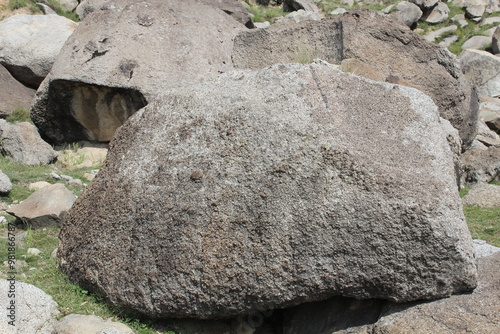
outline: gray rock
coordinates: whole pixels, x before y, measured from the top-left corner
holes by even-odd
[[[9,194],[12,189],[12,184],[10,178],[4,173],[0,171],[0,195],[4,196]]]
[[[498,26],[495,30],[495,31],[492,38],[492,50],[494,54],[500,54],[500,26]]]
[[[447,48],[451,46],[451,44],[452,44],[458,40],[458,36],[456,35],[450,35],[452,36],[445,37],[442,41],[438,43],[438,45]]]
[[[30,15],[20,14],[8,18],[0,22],[0,61],[16,79],[29,86],[37,88],[42,81],[49,72],[60,51],[67,39],[77,27],[77,23],[61,16],[55,15]]]
[[[347,12],[347,10],[343,8],[339,7],[340,8],[336,8],[336,9],[331,11],[330,15],[334,16],[339,15],[341,15]]]
[[[88,15],[94,11],[97,10],[109,8],[108,5],[109,4],[113,2],[113,0],[82,0],[79,4],[75,10],[75,12],[78,16],[80,20],[82,20]]]
[[[499,0],[452,0],[452,3],[457,6],[462,7],[480,6],[484,6],[486,8],[486,12],[492,14],[490,13],[496,12],[500,10],[500,2],[497,1]]]
[[[52,9],[51,7],[44,3],[39,2],[35,3],[38,5],[45,15],[57,15],[57,12]]]
[[[0,282],[0,303],[4,306],[4,313],[2,321],[0,321],[0,333],[27,334],[27,333],[46,334],[52,334],[55,319],[59,313],[56,302],[42,290],[32,285],[18,281],[15,281],[14,287],[15,291],[15,298],[9,298],[7,291],[11,291],[11,281],[3,279]],[[11,311],[6,311],[5,308],[9,307],[12,300],[15,302],[15,326],[9,325],[8,321],[12,320],[5,316]]]
[[[32,255],[38,256],[39,255],[43,252],[42,251],[36,248],[29,248],[28,247],[27,254]]]
[[[37,165],[48,164],[52,162],[57,158],[57,154],[48,143],[42,140],[36,127],[31,124],[26,122],[22,122],[15,124],[11,124],[0,118],[0,146],[2,154],[11,158],[16,162],[31,165]]]
[[[410,2],[402,1],[398,3],[396,8],[390,15],[400,22],[404,24],[409,27],[411,27],[415,25],[421,17],[422,17],[423,13],[418,6]]]
[[[71,179],[68,183],[68,185],[78,187],[83,187],[83,182],[79,179]]]
[[[497,57],[485,51],[469,49],[462,52],[459,57],[462,70],[465,75],[469,80],[469,81],[475,85],[479,93],[492,97],[500,97],[500,57]]]
[[[255,28],[254,24],[247,9],[242,5],[242,3],[237,0],[202,0],[207,4],[219,9],[228,14],[237,21],[244,25],[248,28]]]
[[[452,25],[450,26],[444,27],[430,32],[424,37],[427,41],[432,42],[433,42],[438,38],[444,34],[450,32],[456,31],[458,29],[457,25]]]
[[[466,17],[473,21],[478,22],[480,22],[484,14],[486,9],[484,5],[468,5],[465,9],[465,13]]]
[[[324,17],[321,14],[313,11],[307,11],[300,9],[301,10],[294,11],[287,15],[283,17],[280,17],[276,19],[276,23],[292,22],[299,23],[297,22],[308,21],[318,21],[322,19]]]
[[[416,88],[430,95],[439,108],[441,117],[448,120],[459,130],[465,149],[470,146],[476,134],[476,126],[478,115],[478,105],[477,96],[461,71],[457,58],[449,52],[438,46],[424,40],[406,27],[394,24],[393,20],[375,12],[361,11],[352,11],[345,15],[335,17],[316,22],[302,22],[298,24],[282,25],[274,25],[264,31],[249,30],[239,33],[234,42],[233,60],[235,67],[257,69],[280,63],[309,62],[313,59],[319,58],[334,64],[340,64],[343,70],[375,80],[392,82]]]
[[[492,16],[494,17],[489,17],[482,19],[479,25],[481,27],[486,25],[495,24],[500,24],[500,16]]]
[[[56,0],[61,6],[61,7],[64,11],[71,12],[75,10],[79,4],[79,2],[82,0]]]
[[[54,332],[51,334],[88,334],[92,333],[101,334],[134,334],[134,331],[123,323],[106,320],[94,315],[89,315],[71,314],[60,319],[54,327]]]
[[[472,206],[476,206],[486,208],[496,207],[500,207],[500,186],[492,184],[484,183],[480,183],[472,188],[462,200],[464,205]]]
[[[185,82],[202,80],[232,69],[231,55],[232,40],[238,31],[247,29],[219,9],[194,0],[151,0],[147,2],[126,0],[110,2],[86,17],[66,43],[53,67],[50,75],[39,89],[31,114],[33,120],[45,137],[56,143],[83,140],[109,141],[117,128],[133,113],[144,106],[148,101],[161,94],[167,89]]]
[[[311,0],[284,0],[283,3],[283,7],[284,11],[296,11],[301,10],[310,11],[318,13],[322,12],[320,10],[315,3]]]
[[[255,22],[254,24],[255,28],[262,29],[268,28],[271,25],[270,22],[266,21],[264,22]]]
[[[13,78],[11,74],[0,64],[0,118],[5,118],[11,114],[15,109],[19,108],[29,110],[36,91],[23,85]]]
[[[471,49],[483,49],[485,48],[491,43],[492,39],[491,37],[483,36],[474,36],[469,39],[462,45],[462,49],[464,50]]]
[[[116,134],[105,165],[69,213],[61,231],[60,255],[62,268],[73,282],[102,294],[113,305],[154,317],[223,318],[294,305],[338,295],[360,298],[383,298],[399,301],[436,298],[471,289],[475,286],[475,268],[472,245],[461,208],[450,149],[436,107],[428,96],[413,88],[373,81],[342,72],[330,65],[277,65],[258,71],[233,71],[200,83],[169,91],[163,98],[136,113]],[[359,140],[359,129],[366,129],[364,141]]]
[[[487,242],[483,240],[478,239],[474,239],[473,241],[475,249],[476,257],[476,258],[480,258],[487,257],[500,252],[500,248],[487,244]]]
[[[409,2],[413,3],[419,7],[423,9],[430,9],[434,7],[438,4],[439,0],[409,0]]]
[[[462,28],[468,25],[468,23],[465,19],[465,15],[463,14],[457,14],[459,15],[455,15],[451,20],[454,22],[457,22]]]
[[[431,11],[429,15],[425,18],[425,22],[435,24],[443,22],[447,20],[449,16],[450,11],[447,5],[443,2],[439,2]]]
[[[76,196],[71,193],[62,183],[57,183],[38,190],[32,194],[25,200],[19,204],[14,206],[7,210],[8,213],[17,217],[34,229],[46,227],[59,227],[64,218],[76,199]]]
[[[416,304],[388,305],[384,310],[382,316],[375,325],[371,333],[469,333],[496,333],[500,325],[498,314],[500,307],[500,289],[498,289],[498,283],[500,279],[500,253],[478,259],[479,285],[471,294],[456,295],[449,298],[428,303]]]
[[[495,179],[500,180],[500,149],[495,147],[489,147],[487,150],[473,149],[468,150],[461,156],[463,172],[461,185],[472,185],[481,182],[485,182],[487,183]]]

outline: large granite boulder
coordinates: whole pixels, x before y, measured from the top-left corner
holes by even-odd
[[[35,88],[39,86],[42,81],[49,72],[61,49],[68,38],[73,32],[77,26],[77,23],[64,17],[56,15],[30,15],[20,14],[8,18],[0,22],[0,63],[8,69],[16,79],[27,85]]]
[[[459,57],[462,68],[462,70],[471,83],[472,83],[478,88],[478,93],[493,97],[500,97],[500,58],[488,52],[479,50],[470,49],[462,52]]]
[[[405,26],[374,12],[364,11],[355,11],[348,14],[316,22],[302,22],[298,24],[273,26],[267,29],[250,30],[241,32],[235,40],[233,59],[235,67],[256,69],[279,63],[304,62],[304,59],[320,58],[329,62],[342,65],[343,70],[375,80],[392,82],[419,89],[429,95],[439,107],[440,115],[451,122],[454,127],[458,129],[465,149],[471,144],[475,136],[478,113],[477,95],[462,73],[457,58],[446,50],[425,40]]]
[[[12,158],[15,162],[30,165],[39,165],[48,164],[55,161],[57,158],[57,153],[49,144],[42,140],[36,127],[30,123],[26,122],[21,122],[16,124],[12,124],[0,118],[0,150],[3,155]]]
[[[143,2],[126,0],[122,1],[110,1],[86,17],[66,43],[52,69],[50,74],[39,89],[31,113],[34,122],[46,138],[53,142],[69,142],[81,140],[109,141],[115,131],[129,116],[142,107],[153,97],[163,93],[167,88],[189,81],[196,81],[220,74],[232,68],[231,60],[232,40],[238,31],[246,28],[219,9],[196,0],[150,0]]]
[[[33,99],[35,95],[35,90],[32,89],[25,86],[12,77],[12,75],[0,64],[0,118],[5,118],[11,114],[14,110],[19,108],[29,110]]]
[[[373,81],[339,71],[332,65],[281,64],[258,71],[233,71],[203,82],[168,91],[164,97],[136,113],[116,133],[103,168],[70,210],[61,230],[61,266],[73,282],[101,294],[112,304],[128,311],[154,317],[223,318],[290,306],[340,295],[358,298],[382,298],[400,302],[418,299],[432,299],[475,288],[476,273],[472,244],[462,211],[454,174],[452,156],[436,107],[430,98],[418,90],[398,85]]]

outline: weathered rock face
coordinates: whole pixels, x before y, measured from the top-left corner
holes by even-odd
[[[57,158],[57,154],[49,144],[42,140],[36,127],[27,122],[23,122],[15,124],[11,124],[2,119],[0,121],[0,148],[3,155],[11,157],[16,162],[31,165],[37,165],[48,164],[52,162]]]
[[[168,88],[184,82],[201,80],[232,69],[231,59],[232,39],[240,29],[247,29],[219,9],[194,0],[175,0],[171,1],[151,0],[146,2],[126,1],[110,2],[86,17],[64,47],[50,74],[38,91],[31,113],[33,121],[41,130],[43,136],[53,142],[68,142],[80,140],[92,140],[109,141],[116,128],[131,114],[144,106],[151,97],[161,94]]]
[[[59,227],[66,214],[74,202],[76,198],[62,183],[57,183],[38,190],[32,194],[24,201],[8,210],[9,213],[17,217],[34,229],[46,227]]]
[[[416,88],[428,94],[438,106],[441,117],[450,121],[453,126],[459,130],[465,149],[469,146],[475,136],[478,113],[478,103],[476,94],[462,73],[455,56],[442,48],[426,41],[406,27],[376,13],[365,11],[356,11],[349,14],[318,22],[304,22],[292,25],[272,26],[265,30],[254,30],[241,32],[235,40],[233,60],[236,67],[256,69],[278,63],[307,62],[315,58],[320,58],[335,64],[342,64],[343,70],[375,80],[392,82]]]
[[[15,282],[15,299],[8,298],[7,292],[10,288],[10,285],[13,281],[2,279],[0,282],[0,289],[3,293],[0,294],[0,302],[7,308],[10,304],[11,300],[15,301],[14,326],[7,324],[11,319],[5,316],[0,323],[0,333],[6,333],[21,334],[26,333],[49,334],[53,334],[54,325],[59,312],[57,308],[57,304],[53,298],[40,289],[30,284],[18,281]],[[5,310],[5,314],[7,315],[10,311]]]
[[[488,52],[477,50],[466,50],[460,54],[460,61],[462,68],[462,70],[469,80],[472,83],[477,86],[479,93],[492,97],[500,97],[500,57],[495,56]]]
[[[471,189],[468,193],[463,199],[464,205],[476,206],[486,208],[496,207],[500,207],[500,186],[492,184],[482,183]]]
[[[32,101],[35,95],[35,91],[23,85],[13,78],[11,74],[0,64],[0,117],[4,118],[11,114],[11,112],[17,108],[30,109]]]
[[[492,38],[492,50],[494,54],[500,54],[500,27],[499,25],[496,29]]]
[[[414,26],[422,16],[423,12],[418,6],[410,2],[404,1],[398,2],[398,4],[394,12],[390,14],[392,16],[398,21],[404,24],[409,27]]]
[[[493,180],[500,180],[500,148],[490,147],[485,150],[477,149],[471,149],[465,152],[461,157],[463,170],[461,183],[464,185],[469,185],[481,182],[489,182]]]
[[[91,185],[71,209],[61,231],[60,263],[73,282],[103,294],[110,303],[153,317],[172,317],[223,318],[289,306],[339,295],[361,298],[379,297],[398,301],[438,298],[475,287],[475,267],[471,242],[462,212],[453,170],[452,154],[440,123],[437,108],[425,94],[407,87],[372,81],[341,72],[330,65],[278,65],[259,71],[234,71],[200,83],[169,91],[162,100],[152,103],[134,115],[118,130],[104,166]],[[359,129],[366,129],[363,140],[359,140]]]
[[[75,29],[78,24],[62,16],[54,15],[31,15],[19,14],[11,17],[0,22],[0,63],[8,69],[16,79],[27,85],[35,88],[39,86],[42,81],[49,72],[54,62],[65,42]]]

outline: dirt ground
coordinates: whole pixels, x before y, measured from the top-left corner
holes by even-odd
[[[29,8],[27,7],[20,8],[13,11],[9,10],[8,6],[9,2],[9,0],[0,0],[0,20],[2,20],[8,17],[18,14],[32,14]]]

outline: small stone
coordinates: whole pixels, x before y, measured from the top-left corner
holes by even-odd
[[[37,181],[39,182],[35,182],[28,185],[30,186],[28,186],[30,190],[34,190],[35,191],[51,185],[51,183],[44,181]]]
[[[462,50],[473,49],[483,49],[485,48],[491,43],[492,39],[491,37],[483,36],[473,36],[465,42],[462,46]]]
[[[43,252],[42,251],[36,248],[30,248],[27,250],[27,254],[38,256],[39,255]]]
[[[343,8],[340,7],[330,12],[330,15],[334,16],[337,15],[341,15],[347,12],[347,10]]]
[[[465,9],[465,13],[467,18],[471,19],[473,21],[477,22],[481,21],[482,17],[484,14],[485,10],[485,6],[481,5],[468,5]]]
[[[69,181],[73,180],[73,177],[66,175],[62,175],[62,174],[60,175],[61,179],[63,179],[67,181]]]
[[[69,187],[70,186],[81,187],[83,187],[83,182],[79,179],[73,179],[68,182]]]
[[[426,22],[435,24],[443,22],[447,20],[450,11],[448,7],[445,3],[441,2],[439,2],[437,6],[433,9],[429,15],[425,20]]]
[[[54,172],[51,172],[50,176],[53,178],[58,180],[61,179],[61,176],[58,174]]]
[[[4,196],[9,194],[12,189],[12,184],[9,177],[7,175],[0,171],[0,195]]]
[[[471,206],[475,206],[479,207],[486,208],[500,207],[500,186],[492,184],[485,183],[481,183],[476,186],[472,188],[462,200],[463,205]]]
[[[51,256],[51,258],[56,259],[57,257],[58,248],[56,248],[52,251]]]
[[[489,244],[484,240],[476,239],[473,240],[476,254],[476,258],[488,257],[496,253],[500,252],[500,248],[498,247],[493,246]]]

